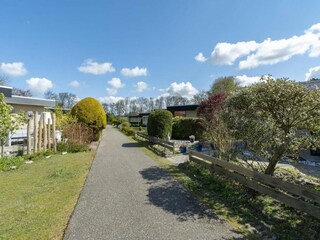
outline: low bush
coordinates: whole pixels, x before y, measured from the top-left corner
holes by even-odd
[[[113,120],[112,124],[118,127],[119,125],[125,122],[127,122],[129,121],[125,118],[121,117],[117,117],[117,118]]]
[[[194,135],[196,139],[201,139],[204,129],[199,119],[193,119],[180,117],[176,117],[173,119],[172,132],[172,139],[188,140],[190,135]]]
[[[0,171],[7,171],[13,169],[19,168],[24,162],[24,158],[20,156],[16,157],[10,157],[5,156],[0,158]]]
[[[123,127],[122,130],[126,135],[131,136],[135,136],[136,132],[137,131],[129,127]]]
[[[58,142],[57,145],[57,151],[60,152],[68,152],[73,153],[89,151],[90,149],[90,147],[86,144],[80,144],[64,142]]]
[[[57,142],[57,151],[60,152],[67,152],[68,150],[68,144],[65,142],[59,141],[61,142]]]
[[[83,152],[90,151],[90,147],[89,146],[84,144],[85,145],[77,144],[70,144],[68,147],[68,151],[66,151],[72,153]]]
[[[86,145],[90,143],[94,140],[94,131],[89,127],[82,123],[74,123],[76,124],[71,124],[65,127],[62,132],[62,137],[63,139],[67,139],[68,143],[68,144],[79,145]]]
[[[172,125],[172,113],[166,110],[155,110],[150,113],[148,120],[148,125],[147,127],[148,135],[158,137],[162,139],[163,139],[167,138],[170,134],[171,137]]]
[[[121,125],[122,127],[123,128],[130,128],[130,123],[126,121],[124,123],[123,121]]]
[[[27,155],[25,155],[22,157],[26,160],[39,160],[46,156],[52,155],[55,154],[55,153],[49,150],[45,150],[47,151],[39,151],[39,152]]]

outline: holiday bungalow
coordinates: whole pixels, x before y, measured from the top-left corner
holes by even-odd
[[[36,111],[40,113],[45,111],[50,108],[52,108],[51,109],[55,107],[55,100],[50,100],[41,98],[27,97],[20,96],[14,95],[12,93],[12,87],[2,86],[0,86],[0,93],[4,94],[5,98],[5,102],[13,107],[12,113],[17,113],[22,111],[25,112],[34,112]]]
[[[192,118],[197,118],[197,108],[200,106],[197,104],[193,104],[195,105],[190,105],[172,106],[168,106],[167,109],[169,111],[173,114],[174,117],[181,116],[181,117]]]

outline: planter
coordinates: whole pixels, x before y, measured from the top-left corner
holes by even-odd
[[[202,150],[202,145],[200,144],[195,147],[196,151],[201,152]]]
[[[180,147],[179,150],[180,148],[180,153],[186,153],[187,151],[187,147]]]

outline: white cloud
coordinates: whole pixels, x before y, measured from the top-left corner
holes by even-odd
[[[194,59],[197,61],[202,63],[206,61],[208,59],[206,58],[205,58],[202,52],[201,52],[197,54]]]
[[[117,89],[111,88],[106,88],[107,94],[110,95],[116,95],[118,91]]]
[[[210,56],[209,61],[214,64],[223,65],[232,65],[237,58],[244,56],[256,50],[259,46],[259,44],[254,41],[249,41],[247,42],[239,42],[234,44],[228,43],[218,43],[213,51]]]
[[[298,36],[294,36],[285,39],[275,40],[268,38],[261,42],[251,41],[232,43],[227,43],[225,42],[216,44],[211,56],[206,59],[200,52],[197,56],[201,56],[201,59],[214,64],[223,65],[233,65],[236,60],[242,57],[246,58],[238,63],[239,69],[248,69],[257,67],[261,65],[272,65],[284,61],[286,61],[296,55],[302,55],[307,53],[309,57],[316,57],[320,56],[320,23],[317,23],[305,31],[304,34]]]
[[[25,69],[24,63],[20,62],[14,62],[12,63],[1,63],[0,68],[0,72],[2,72],[10,76],[15,77],[24,76],[27,72],[26,67]]]
[[[296,55],[302,55],[307,52],[314,43],[318,40],[319,36],[312,34],[305,34],[307,35],[295,36],[288,39],[275,40],[267,39],[261,43],[259,47],[256,52],[250,55],[244,60],[239,62],[239,69],[245,69],[254,68],[260,65],[272,65],[280,62],[285,61]]]
[[[75,88],[80,88],[81,87],[81,83],[79,81],[75,80],[74,80],[70,82],[69,85],[71,87],[77,89]]]
[[[109,96],[106,96],[104,97],[100,97],[99,100],[101,103],[108,103],[106,104],[114,103],[119,102],[117,101],[125,99],[122,97]]]
[[[243,75],[239,76],[235,76],[235,79],[239,82],[241,86],[247,86],[251,85],[260,81],[261,77],[261,76],[248,77],[247,75]]]
[[[313,78],[320,78],[320,66],[315,66],[317,67],[310,68],[306,74],[304,75],[306,76],[305,80],[307,81]]]
[[[27,86],[28,88],[34,96],[39,97],[43,96],[45,92],[52,88],[53,86],[53,85],[52,81],[45,78],[29,78],[31,79],[26,80]]]
[[[126,84],[122,83],[120,78],[113,78],[107,83],[111,85],[111,88],[107,88],[106,90],[108,94],[109,95],[113,95],[117,94],[117,93],[119,89],[124,87],[125,85]]]
[[[119,89],[124,87],[126,85],[122,83],[120,78],[113,78],[109,81],[107,82],[113,87],[111,88]]]
[[[159,90],[165,93],[161,96],[180,96],[188,98],[192,98],[194,95],[198,93],[198,90],[189,82],[183,82],[179,83],[173,82],[175,83],[171,83],[169,87],[166,89]]]
[[[142,92],[148,88],[148,84],[145,82],[140,81],[139,83],[138,81],[136,85],[135,85],[137,92],[141,93]]]
[[[78,69],[80,72],[92,74],[97,75],[102,75],[107,73],[108,72],[115,72],[115,68],[111,65],[113,64],[108,62],[102,63],[94,62],[93,60],[89,59],[85,61],[84,61],[80,67],[78,67]]]
[[[148,73],[147,68],[142,68],[136,67],[131,69],[127,68],[122,68],[121,73],[123,75],[127,77],[132,77],[143,76],[147,76]]]

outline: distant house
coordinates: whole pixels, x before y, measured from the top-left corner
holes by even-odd
[[[180,116],[183,117],[192,118],[196,118],[197,116],[197,108],[200,106],[197,104],[193,104],[195,105],[190,105],[172,106],[168,106],[167,109],[169,111],[173,114],[174,117]]]
[[[190,118],[197,118],[197,108],[200,106],[195,104],[196,105],[188,105],[174,106],[170,106],[166,109],[172,113],[174,117],[179,116]],[[139,113],[141,114],[129,115],[128,119],[130,124],[132,125],[141,126],[147,126],[148,122],[148,118],[150,114],[151,113]]]
[[[320,89],[320,79],[311,79],[311,80],[303,82],[298,82],[304,85],[309,89]]]
[[[151,113],[139,113],[141,114],[132,115],[131,114],[128,118],[130,124],[132,125],[143,126],[147,126],[148,122],[148,118],[150,114]]]
[[[25,97],[14,95],[12,93],[12,87],[2,86],[0,86],[0,93],[3,93],[5,97],[5,102],[13,107],[13,113],[17,113],[22,111],[25,112],[33,111],[37,111],[40,113],[46,111],[47,109],[51,109],[55,107],[55,100],[51,100],[40,98],[29,97]]]

